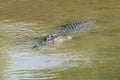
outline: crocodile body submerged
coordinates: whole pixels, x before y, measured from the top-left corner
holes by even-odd
[[[93,29],[94,26],[96,22],[95,20],[88,20],[90,21],[85,21],[75,22],[71,24],[62,25],[58,31],[56,31],[58,32],[54,34],[50,34],[46,36],[39,40],[37,44],[32,47],[34,48],[45,47],[49,47],[49,46],[63,42],[63,41],[72,39],[73,34],[84,32],[88,31],[92,29]]]
[[[48,47],[52,45],[55,45],[59,43],[62,43],[63,41],[72,39],[72,36],[68,36],[70,35],[55,33],[57,34],[51,34],[46,36],[39,40],[37,44],[32,47],[35,48],[41,48]]]

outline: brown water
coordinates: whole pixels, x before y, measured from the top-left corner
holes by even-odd
[[[0,80],[120,80],[120,25],[120,0],[0,0]],[[77,21],[86,19],[90,19],[93,18],[97,20],[96,27],[95,29],[89,32],[76,35],[72,40],[65,42],[56,48],[52,48],[48,50],[32,50],[31,47],[34,43],[35,38],[54,32],[60,25]]]

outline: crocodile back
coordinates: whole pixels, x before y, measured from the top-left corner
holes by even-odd
[[[92,29],[93,29],[94,26],[96,22],[95,20],[91,20],[87,21],[83,21],[77,22],[71,24],[67,24],[62,26],[61,27],[59,31],[59,32],[64,33],[69,33],[70,34],[75,33],[79,33],[88,31]]]

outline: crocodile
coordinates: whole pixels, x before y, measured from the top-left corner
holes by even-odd
[[[60,26],[60,27],[56,33],[47,35],[48,36],[44,36],[42,39],[38,40],[37,44],[33,46],[33,48],[48,47],[56,44],[61,43],[64,41],[72,39],[73,35],[76,34],[89,31],[89,30],[93,29],[94,26],[96,22],[95,20],[90,20],[86,21],[82,21],[76,22],[73,23]]]
[[[58,33],[54,34],[50,34],[46,36],[39,40],[38,40],[37,44],[32,47],[35,48],[40,48],[47,47],[55,45],[59,43],[62,43],[63,41],[72,39],[72,36],[64,34]]]

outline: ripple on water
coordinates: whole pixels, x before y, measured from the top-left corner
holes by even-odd
[[[21,79],[37,79],[42,80],[40,79],[44,80],[45,78],[45,80],[57,77],[61,77],[59,75],[59,72],[66,70],[70,68],[83,66],[90,67],[91,63],[92,65],[92,60],[91,56],[85,56],[79,53],[77,54],[72,54],[72,52],[68,53],[53,53],[47,54],[31,52],[15,52],[10,55],[11,58],[11,62],[9,66],[5,72],[7,77],[8,77],[8,80],[12,80],[12,79],[16,80]]]

